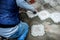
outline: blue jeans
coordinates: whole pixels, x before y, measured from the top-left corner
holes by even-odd
[[[29,27],[27,23],[22,22],[17,26],[19,27],[17,32],[14,34],[10,36],[10,38],[14,38],[18,37],[18,40],[24,40],[26,38],[28,31],[28,27]]]

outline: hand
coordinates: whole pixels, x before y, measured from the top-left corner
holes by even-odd
[[[33,14],[36,14],[37,12],[37,10],[33,11]]]

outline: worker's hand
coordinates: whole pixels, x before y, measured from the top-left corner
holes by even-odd
[[[37,12],[37,10],[35,10],[34,9],[33,14],[36,14]]]

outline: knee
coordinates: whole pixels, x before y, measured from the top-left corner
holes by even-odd
[[[29,29],[29,25],[26,23],[23,24],[25,29]]]

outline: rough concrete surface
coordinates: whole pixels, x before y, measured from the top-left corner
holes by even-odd
[[[27,37],[26,40],[60,40],[60,22],[59,23],[56,23],[52,20],[49,18],[45,20],[42,20],[40,18],[38,18],[38,16],[35,17],[34,18],[30,18],[27,16],[27,14],[25,14],[24,13],[21,16],[22,19],[23,21],[28,23],[30,27],[29,27],[29,32]],[[59,12],[60,13],[60,6],[59,5],[60,5],[60,3],[59,0],[56,0],[56,1],[52,0],[52,1],[56,2],[57,4],[59,4],[59,5],[56,6],[51,5],[52,3],[51,4],[50,3],[49,4],[44,3],[44,1],[41,0],[39,0],[43,2],[43,4],[39,3],[39,1],[37,1],[39,5],[38,11],[41,11],[41,10],[48,10],[49,12],[52,13],[52,12]],[[45,28],[45,35],[42,36],[38,36],[36,37],[31,35],[31,27],[33,24],[43,24]],[[48,2],[49,0],[45,0],[45,2],[47,1]],[[37,4],[36,5],[34,4],[36,6],[35,8],[37,8],[37,6],[36,6]],[[55,4],[53,3],[55,5]],[[25,16],[23,17],[23,16]],[[57,2],[56,1],[57,1]],[[60,17],[59,17],[60,18]]]

